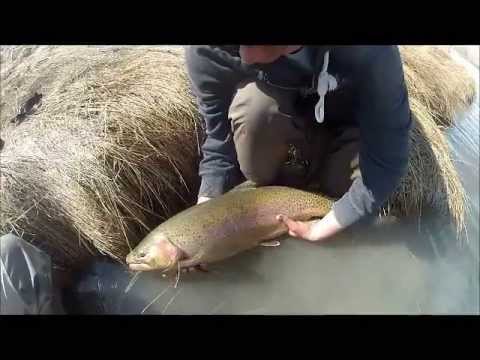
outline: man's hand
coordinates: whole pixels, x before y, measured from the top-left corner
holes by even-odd
[[[288,227],[289,235],[295,237],[310,241],[322,241],[341,231],[343,228],[338,222],[333,211],[330,211],[325,217],[320,220],[306,221],[295,221],[284,215],[277,215],[277,220],[284,223]]]
[[[200,196],[197,201],[197,204],[200,204],[207,201],[211,199],[210,197]]]

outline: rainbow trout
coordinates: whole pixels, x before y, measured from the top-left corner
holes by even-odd
[[[221,196],[191,207],[179,213],[162,223],[146,236],[126,258],[129,268],[134,271],[162,270],[166,271],[175,267],[188,267],[220,261],[257,246],[261,243],[288,233],[287,227],[276,219],[276,214],[284,214],[295,220],[303,221],[325,216],[330,210],[334,202],[325,196],[288,187],[278,186],[255,187],[235,189]]]

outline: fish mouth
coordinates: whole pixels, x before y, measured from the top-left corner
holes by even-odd
[[[130,255],[126,257],[126,263],[129,269],[133,271],[146,271],[150,269],[151,267],[149,264],[143,261],[139,261],[139,260]]]
[[[143,263],[137,263],[131,262],[133,263],[128,263],[128,266],[131,271],[149,271],[154,270],[150,265]]]
[[[134,254],[129,254],[126,258],[126,263],[130,270],[135,271],[146,271],[153,270],[153,268],[149,263],[149,262],[144,259],[140,259],[133,255]]]
[[[130,270],[135,271],[151,271],[155,270],[163,272],[169,271],[171,269],[176,265],[182,252],[164,236],[161,237],[147,246],[133,251],[126,256],[126,262]]]
[[[158,264],[150,264],[147,262],[135,262],[135,260],[133,260],[127,259],[127,264],[130,270],[133,271],[152,271],[156,270],[164,272],[166,272],[172,269],[176,263],[176,259],[172,259],[168,264],[162,266],[158,266]]]

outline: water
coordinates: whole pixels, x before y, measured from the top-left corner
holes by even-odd
[[[446,226],[436,216],[426,214],[420,225],[413,219],[406,219],[399,223],[376,227],[359,224],[339,235],[327,244],[317,245],[294,239],[283,241],[280,247],[261,247],[211,267],[209,273],[182,274],[177,287],[170,281],[155,273],[141,273],[128,292],[124,292],[132,276],[118,265],[107,262],[97,262],[79,282],[76,292],[78,301],[76,311],[85,312],[132,314],[367,314],[479,314],[479,102],[477,89],[477,98],[469,111],[458,115],[457,127],[449,131],[449,139],[462,180],[469,196],[468,243],[460,246]],[[478,68],[465,64],[474,75],[478,80]]]

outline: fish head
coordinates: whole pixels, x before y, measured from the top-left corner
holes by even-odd
[[[126,260],[130,270],[135,271],[144,271],[161,270],[166,271],[173,267],[181,257],[181,250],[171,243],[163,233],[156,233],[155,235],[151,234],[143,240],[127,255]]]

